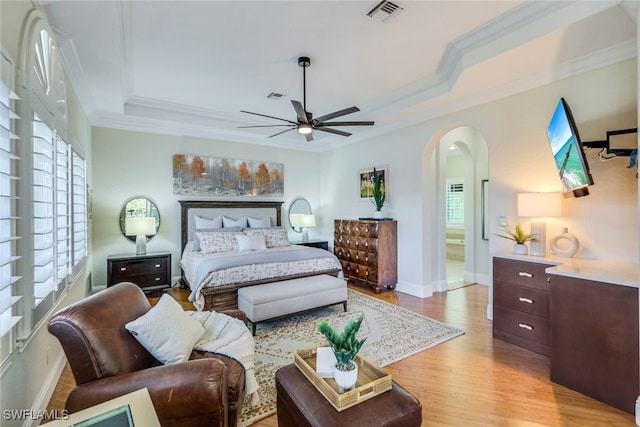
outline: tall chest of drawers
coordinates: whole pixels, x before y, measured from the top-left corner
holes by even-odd
[[[550,356],[550,321],[549,276],[544,272],[551,264],[538,263],[499,258],[493,258],[493,293],[494,303],[493,336],[547,356]]]
[[[121,282],[132,282],[136,284],[146,293],[152,296],[156,296],[161,294],[163,289],[171,286],[171,253],[167,252],[158,252],[142,255],[112,255],[107,258],[107,286],[111,286]]]
[[[369,286],[378,294],[384,287],[395,289],[397,282],[397,221],[391,220],[344,220],[336,219],[334,223],[334,252],[342,264],[344,275],[347,280]]]

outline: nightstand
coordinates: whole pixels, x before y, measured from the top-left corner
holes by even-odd
[[[306,242],[291,242],[298,245],[299,245],[311,247],[320,248],[328,251],[328,241],[324,240],[310,240]]]
[[[110,255],[107,259],[107,285],[108,287],[121,282],[132,282],[138,285],[144,292],[150,296],[158,296],[162,294],[162,290],[171,286],[171,253],[167,252],[153,252],[142,255],[128,254]]]

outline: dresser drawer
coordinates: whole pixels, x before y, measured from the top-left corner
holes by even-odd
[[[544,290],[520,286],[502,282],[494,281],[494,306],[505,308],[530,314],[549,320],[549,292]]]
[[[493,263],[493,274],[494,282],[505,282],[522,286],[534,287],[540,289],[548,291],[549,287],[548,275],[545,273],[545,269],[551,266],[550,264],[542,264],[540,263],[494,258]]]
[[[540,344],[549,347],[549,320],[529,314],[511,310],[500,307],[494,307],[494,317],[493,321],[494,335],[497,335],[495,331],[502,331],[515,336],[520,337],[532,342]]]
[[[166,273],[162,273],[158,274],[151,274],[129,275],[123,275],[113,274],[113,285],[121,282],[131,282],[141,287],[144,287],[160,285],[170,285],[167,281],[167,277]]]
[[[162,257],[157,258],[153,258],[137,260],[131,260],[113,261],[114,274],[134,275],[163,273],[166,272],[168,267],[166,263],[166,258]]]

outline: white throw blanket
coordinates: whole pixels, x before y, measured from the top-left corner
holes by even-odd
[[[219,353],[234,359],[241,363],[245,370],[245,393],[251,397],[251,405],[253,406],[259,403],[258,389],[259,385],[255,375],[254,352],[254,341],[251,333],[243,321],[224,314],[208,311],[201,312],[187,311],[190,316],[201,323],[205,331],[202,337],[194,346],[195,350]]]

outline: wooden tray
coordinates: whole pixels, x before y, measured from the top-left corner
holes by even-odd
[[[332,405],[337,411],[341,411],[382,393],[391,389],[392,385],[392,379],[391,375],[375,365],[367,359],[357,354],[355,361],[358,366],[358,378],[355,387],[351,390],[342,393],[338,393],[338,386],[333,378],[322,378],[315,372],[317,347],[314,347],[295,351],[294,359],[294,363],[306,377]]]

